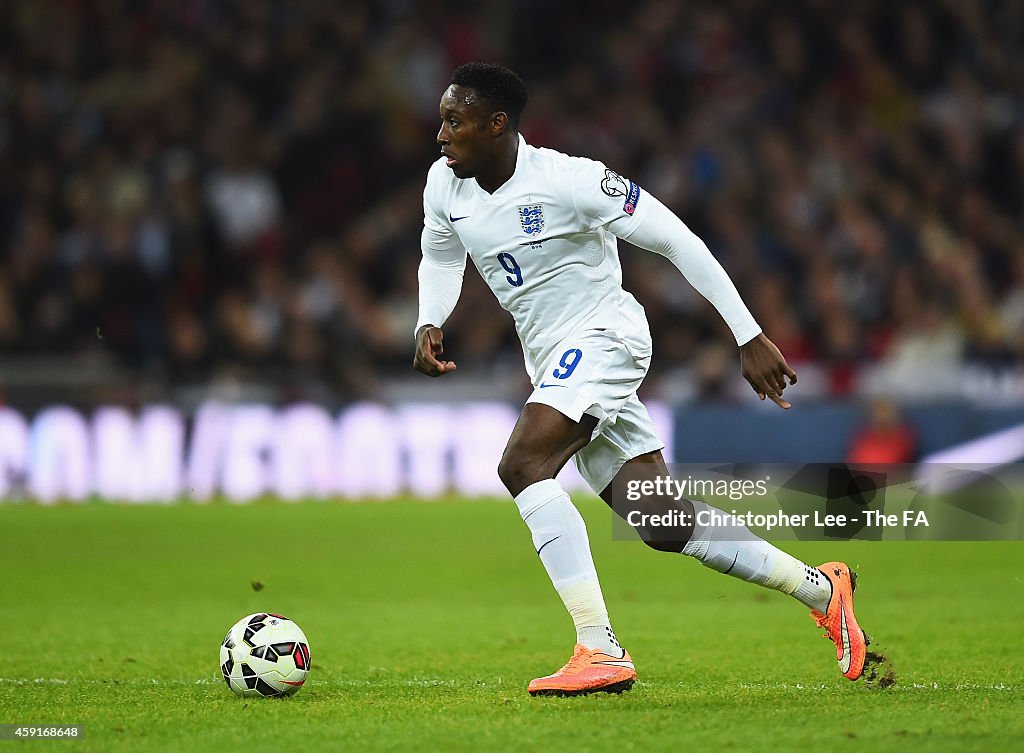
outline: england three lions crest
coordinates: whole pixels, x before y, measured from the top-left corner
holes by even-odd
[[[543,208],[541,204],[534,204],[530,205],[520,205],[517,207],[520,221],[523,232],[529,236],[540,234],[544,227],[545,223],[543,213]]]

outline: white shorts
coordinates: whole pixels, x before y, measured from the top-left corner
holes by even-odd
[[[574,421],[579,421],[584,414],[596,417],[598,421],[590,442],[573,457],[579,472],[596,493],[602,492],[626,462],[637,456],[662,449],[665,445],[658,438],[648,412],[635,394],[650,367],[650,353],[635,355],[620,336],[610,330],[587,330],[564,340],[555,350],[555,354],[535,378],[535,388],[527,402],[548,405]]]

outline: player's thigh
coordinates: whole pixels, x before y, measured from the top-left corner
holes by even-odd
[[[567,450],[573,449],[566,457],[566,461],[570,457],[590,440],[596,421],[593,416],[582,416],[580,420],[574,420],[545,404],[527,403],[523,408],[508,441],[504,454],[517,453],[534,456],[543,456],[562,453]]]
[[[571,457],[589,442],[598,419],[587,415],[581,416],[580,420],[574,420],[547,405],[529,402],[523,408],[507,444],[498,468],[499,476],[512,495],[516,496],[524,488],[534,482],[554,477]]]
[[[511,493],[537,480],[553,477],[571,457],[582,449],[609,424],[630,401],[636,401],[635,391],[646,374],[650,355],[637,359],[619,336],[610,330],[585,330],[563,340],[536,374],[534,390],[520,416],[499,466],[499,475]]]
[[[612,422],[602,427],[592,441],[578,452],[574,459],[580,473],[594,491],[604,497],[604,493],[626,464],[651,463],[656,464],[659,458],[664,468],[664,461],[660,452],[664,446],[645,407],[634,394],[619,407]]]

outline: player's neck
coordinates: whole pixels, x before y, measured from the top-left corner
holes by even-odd
[[[492,194],[508,181],[514,174],[516,166],[519,142],[518,134],[514,134],[514,138],[506,139],[499,148],[490,170],[476,176],[477,183],[487,193]]]

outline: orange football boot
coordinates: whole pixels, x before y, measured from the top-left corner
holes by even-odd
[[[829,562],[819,566],[819,570],[828,578],[832,585],[832,595],[825,614],[812,609],[811,614],[819,627],[824,627],[826,631],[824,635],[835,644],[837,660],[844,676],[851,680],[857,680],[863,672],[866,655],[866,648],[871,641],[858,625],[853,608],[853,596],[856,586],[856,573],[851,572],[848,566],[841,562]]]
[[[569,696],[584,695],[597,692],[619,693],[630,690],[637,677],[634,665],[628,652],[617,658],[577,643],[572,658],[559,670],[554,674],[532,680],[529,684],[528,691],[532,696]]]

